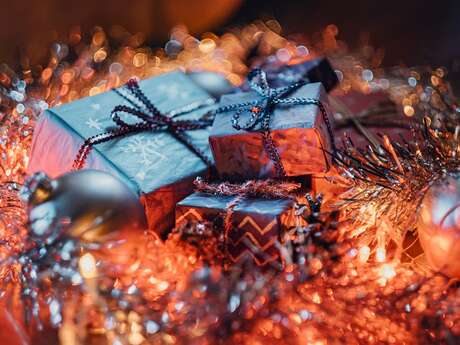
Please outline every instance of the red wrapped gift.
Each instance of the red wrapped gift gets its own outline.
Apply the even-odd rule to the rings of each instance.
[[[250,74],[249,79],[254,91],[223,96],[209,138],[217,170],[221,178],[229,179],[246,179],[304,175],[327,172],[329,168],[329,157],[327,153],[333,150],[334,142],[330,112],[327,94],[320,83],[305,84],[299,83],[285,88],[271,89],[268,85],[263,72],[256,70]]]

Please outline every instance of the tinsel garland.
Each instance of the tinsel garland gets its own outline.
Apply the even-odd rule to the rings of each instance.
[[[424,189],[444,172],[457,169],[458,127],[455,101],[445,80],[446,70],[399,68],[385,71],[380,67],[381,55],[369,46],[351,54],[337,38],[337,27],[329,26],[322,33],[323,41],[302,45],[283,37],[264,23],[259,22],[219,37],[196,39],[182,29],[174,30],[171,39],[181,43],[183,51],[170,57],[167,50],[128,45],[109,55],[113,43],[101,28],[96,28],[91,37],[55,43],[48,66],[37,66],[16,72],[3,65],[0,70],[1,116],[0,140],[1,160],[1,257],[4,263],[24,250],[24,243],[28,243],[24,208],[18,197],[18,191],[25,177],[31,134],[35,120],[44,109],[119,86],[133,76],[143,78],[178,68],[189,70],[213,70],[223,73],[233,84],[239,84],[250,66],[249,58],[262,58],[273,53],[284,63],[324,54],[331,58],[341,79],[340,92],[386,90],[402,108],[405,115],[414,119],[413,130],[416,140],[407,144],[398,138],[382,137],[382,142],[366,151],[356,149],[349,140],[335,158],[352,187],[342,200],[342,218],[338,220],[338,213],[322,214],[314,198],[303,214],[309,225],[291,230],[289,242],[279,250],[292,262],[281,272],[262,272],[246,264],[224,273],[220,266],[200,256],[195,248],[177,240],[174,236],[164,244],[149,233],[132,248],[133,263],[124,269],[124,274],[110,275],[112,256],[107,255],[97,275],[86,275],[85,285],[78,285],[76,294],[70,293],[70,285],[55,286],[41,276],[32,275],[33,283],[41,286],[37,314],[41,318],[43,309],[50,308],[53,319],[44,315],[42,322],[56,325],[62,344],[84,344],[95,338],[101,338],[113,344],[191,344],[297,344],[301,343],[328,344],[404,344],[458,343],[460,334],[458,287],[443,275],[414,269],[413,265],[402,265],[399,260],[405,234],[413,229],[409,225]],[[20,261],[15,265],[2,264],[0,274],[1,283],[25,290],[24,262]],[[71,270],[83,274],[80,264],[95,257],[72,253]],[[47,258],[46,265],[34,260],[39,272],[46,271],[51,263]],[[46,299],[60,292],[66,292],[61,299]],[[190,232],[203,231],[198,223]],[[209,245],[208,256],[217,255]],[[58,246],[52,249],[62,256]]]

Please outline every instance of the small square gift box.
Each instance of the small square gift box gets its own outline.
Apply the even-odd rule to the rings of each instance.
[[[268,81],[272,87],[281,87],[290,85],[297,82],[304,81],[308,83],[322,83],[326,91],[329,92],[338,84],[338,77],[327,58],[323,57],[300,62],[296,61],[286,64],[282,63],[274,56],[269,56],[260,68],[266,72]]]
[[[285,87],[273,89],[268,84],[265,73],[260,70],[254,70],[247,76],[253,91],[222,96],[209,139],[217,170],[222,179],[237,180],[309,175],[309,174],[328,172],[330,154],[335,148],[332,123],[327,94],[320,83],[308,84],[301,82]]]
[[[138,194],[145,208],[150,229],[161,234],[174,226],[174,210],[175,204],[193,191],[193,181],[196,176],[206,174],[213,161],[209,153],[208,134],[211,121],[206,115],[214,106],[215,100],[181,72],[173,72],[139,82],[131,81],[121,88],[82,99],[47,110],[38,120],[33,139],[29,172],[43,171],[53,177],[75,169],[90,168],[108,172],[120,178]]]
[[[281,262],[280,252],[277,243],[281,243],[283,235],[289,228],[296,225],[296,219],[294,207],[295,201],[288,199],[240,198],[236,196],[216,195],[200,192],[196,192],[178,203],[176,207],[176,227],[202,222],[216,222],[221,225],[224,232],[224,256],[233,263],[238,263],[250,257],[257,266],[264,266],[273,262]]]

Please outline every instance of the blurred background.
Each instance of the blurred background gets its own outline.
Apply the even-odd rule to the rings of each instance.
[[[14,67],[22,56],[29,56],[33,64],[47,58],[50,44],[78,24],[84,33],[98,24],[107,30],[116,23],[132,33],[145,32],[145,43],[156,46],[161,45],[167,40],[170,29],[176,24],[185,24],[191,32],[198,34],[208,31],[219,33],[226,29],[258,19],[276,18],[283,28],[283,34],[302,33],[313,35],[329,24],[335,24],[339,29],[339,38],[353,47],[364,42],[385,50],[384,65],[390,66],[396,64],[418,65],[428,63],[435,66],[441,65],[453,69],[459,69],[460,48],[457,43],[460,32],[460,2],[453,0],[426,1],[420,0],[392,0],[380,1],[358,0],[339,1],[325,0],[317,1],[273,0],[117,0],[0,0],[0,60]]]

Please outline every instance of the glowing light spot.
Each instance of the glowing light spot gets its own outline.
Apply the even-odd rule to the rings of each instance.
[[[142,330],[142,326],[137,322],[133,322],[130,327],[131,328],[131,332],[134,333],[140,333]]]
[[[97,50],[94,54],[93,58],[96,63],[98,63],[104,61],[107,57],[107,53],[105,49],[104,48],[100,48],[102,49]]]
[[[152,334],[156,333],[160,329],[159,325],[155,322],[151,320],[150,320],[146,322],[145,326],[147,333]]]
[[[386,252],[384,248],[377,248],[376,250],[375,257],[377,262],[384,262],[386,258]]]
[[[414,108],[410,105],[406,105],[405,107],[404,105],[404,114],[409,117],[413,116],[415,113],[415,112]]]
[[[444,69],[442,68],[437,68],[435,72],[436,74],[439,78],[443,78],[445,75],[446,74]]]
[[[104,32],[100,31],[98,32],[97,32],[93,35],[92,42],[94,45],[99,46],[103,44],[105,40],[105,36]]]
[[[142,335],[143,334],[137,333],[130,333],[128,337],[128,340],[129,344],[134,345],[139,345],[143,343],[145,339]]]
[[[64,72],[61,76],[61,81],[65,84],[69,84],[73,79],[75,75],[75,74],[74,70],[70,69],[70,70]]]
[[[147,55],[143,53],[138,53],[134,55],[133,60],[133,65],[136,67],[141,67],[145,65],[147,61]]]
[[[390,264],[383,264],[379,272],[381,277],[387,280],[389,280],[396,276],[396,273],[393,266]]]
[[[210,53],[215,49],[216,45],[216,44],[213,39],[207,38],[205,39],[203,39],[199,44],[199,50],[203,52],[204,53]]]
[[[109,72],[115,74],[120,74],[123,70],[123,65],[117,62],[113,63],[112,63],[109,68]]]
[[[20,114],[24,112],[25,111],[25,107],[24,104],[20,103],[16,106],[16,111]]]
[[[342,82],[344,78],[343,72],[339,70],[335,70],[335,72],[340,83],[341,82]]]
[[[320,295],[316,292],[314,293],[313,293],[312,297],[312,301],[317,304],[320,304],[322,300]]]
[[[168,282],[164,281],[162,282],[160,282],[157,286],[160,291],[166,291],[164,290],[168,289],[169,285]]]
[[[69,85],[65,84],[63,85],[62,85],[59,92],[60,96],[65,96],[69,91],[70,90]]]
[[[42,72],[41,76],[43,81],[46,81],[50,79],[52,75],[53,72],[51,68],[47,67],[49,68],[45,68]]]
[[[432,77],[431,75],[431,81],[432,85],[437,86],[440,84],[440,80],[437,76],[433,75]]]
[[[310,52],[309,51],[307,47],[303,45],[300,45],[296,47],[296,52],[297,56],[304,56],[309,55]]]
[[[408,80],[408,84],[413,87],[415,87],[417,84],[417,79],[413,77],[409,77]]]
[[[373,72],[371,71],[372,70],[366,69],[362,71],[362,79],[368,82],[372,81],[374,76],[373,77]]]
[[[384,286],[393,278],[396,276],[396,273],[393,266],[390,264],[385,264],[380,267],[380,268],[378,272],[380,277],[377,281],[379,285]]]
[[[89,90],[89,95],[92,96],[96,95],[102,92],[101,88],[97,87],[94,87]]]
[[[97,274],[96,261],[94,257],[89,253],[85,253],[79,260],[79,269],[82,276],[86,279],[96,278]]]
[[[227,76],[227,80],[233,85],[239,85],[243,82],[242,78],[239,75],[232,73],[228,75]]]
[[[290,61],[289,60],[291,59],[291,54],[288,49],[283,48],[281,49],[280,49],[276,52],[276,56],[278,60],[285,63]]]
[[[364,246],[359,249],[358,258],[358,260],[363,263],[367,262],[369,258],[370,254],[370,249],[368,246]]]
[[[170,56],[174,56],[178,55],[183,48],[182,44],[178,41],[174,40],[171,40],[167,42],[165,46],[165,52]]]

